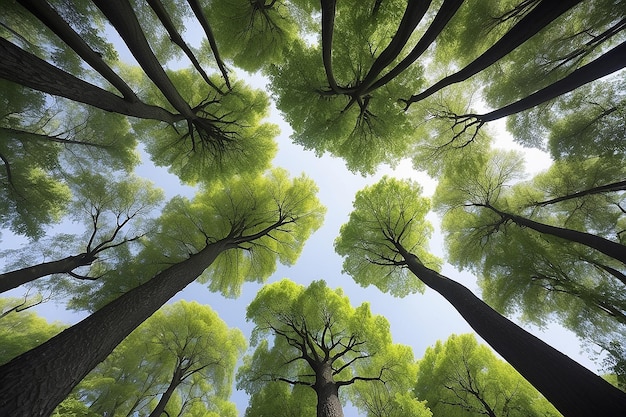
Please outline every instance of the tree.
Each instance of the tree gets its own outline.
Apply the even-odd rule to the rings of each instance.
[[[219,412],[220,401],[226,402],[230,395],[236,362],[245,349],[246,341],[238,329],[230,329],[209,307],[193,302],[180,301],[160,309],[127,337],[104,362],[97,366],[75,389],[69,399],[79,399],[96,415],[129,415],[135,412],[159,416],[166,410],[168,415],[180,415],[190,410],[193,405],[199,403],[203,405],[207,413],[214,411]],[[175,405],[172,396],[185,400]]]
[[[154,188],[152,184],[132,175],[114,182],[115,175],[110,174],[106,175],[83,172],[70,180],[74,197],[70,207],[73,220],[85,223],[85,235],[82,239],[74,235],[66,234],[54,237],[45,245],[46,257],[53,257],[58,253],[75,251],[79,253],[64,258],[32,265],[0,274],[0,292],[4,292],[46,276],[56,274],[66,274],[77,279],[95,280],[100,276],[89,276],[75,272],[76,269],[90,265],[106,252],[139,239],[146,233],[144,222],[151,211],[159,205],[163,198],[162,191]],[[29,244],[27,250],[9,251],[14,258],[13,266],[25,263],[19,255],[33,256],[33,245]],[[60,246],[59,242],[70,242],[70,247]],[[77,244],[82,241],[82,245]]]
[[[385,178],[357,193],[348,223],[344,224],[334,246],[338,254],[345,256],[344,271],[351,275],[355,281],[364,286],[373,284],[383,291],[396,295],[406,295],[419,289],[426,285],[446,298],[483,339],[551,402],[563,415],[580,416],[596,413],[601,410],[604,415],[621,415],[626,408],[626,396],[621,392],[590,371],[530,334],[492,309],[462,285],[442,275],[435,270],[436,266],[424,247],[428,236],[421,231],[429,226],[424,218],[429,208],[429,200],[419,196],[420,188],[416,183]]]
[[[353,309],[343,291],[329,289],[324,281],[313,282],[306,288],[286,279],[263,287],[248,307],[247,318],[256,324],[251,340],[251,345],[256,347],[254,354],[244,360],[244,365],[237,373],[238,386],[250,394],[255,394],[269,384],[284,383],[312,388],[317,396],[317,417],[344,416],[339,396],[340,389],[347,389],[358,381],[366,382],[389,381],[400,378],[405,371],[407,356],[393,354],[404,346],[392,345],[387,321],[381,316],[372,315],[367,303]],[[271,343],[267,336],[273,336]]]
[[[434,416],[479,416],[486,415],[492,417],[535,416],[556,416],[561,415],[541,395],[508,364],[497,358],[487,346],[478,343],[472,334],[450,335],[445,342],[437,341],[436,345],[427,348],[419,364],[415,393],[418,398],[426,400]]]
[[[493,151],[485,151],[480,154],[467,153],[446,168],[435,195],[435,205],[444,218],[442,222],[451,264],[477,272],[486,302],[507,316],[521,312],[523,319],[542,325],[549,320],[556,320],[574,331],[581,339],[606,346],[605,338],[614,339],[626,323],[626,301],[621,295],[626,282],[622,262],[610,257],[590,244],[583,246],[575,242],[564,240],[567,236],[542,233],[542,227],[519,227],[530,223],[554,226],[559,230],[584,232],[583,236],[593,234],[595,240],[609,242],[623,252],[620,235],[620,223],[623,219],[622,198],[618,180],[624,175],[613,167],[617,158],[609,157],[584,160],[571,159],[558,161],[547,171],[539,174],[531,180],[514,184],[515,180],[521,178],[521,161],[516,155]],[[519,223],[507,215],[517,211],[516,219],[524,219]],[[464,167],[460,176],[458,167]]]
[[[324,210],[315,196],[316,186],[304,176],[291,181],[283,170],[275,170],[264,176],[250,177],[234,177],[229,181],[210,184],[191,201],[182,198],[174,199],[165,209],[162,218],[162,233],[170,236],[169,245],[158,246],[162,262],[170,264],[142,284],[123,294],[90,316],[39,347],[21,355],[2,367],[2,401],[0,409],[11,415],[44,415],[50,413],[82,378],[101,361],[133,330],[173,296],[199,277],[201,282],[208,282],[209,288],[227,293],[237,294],[244,280],[263,280],[275,270],[277,260],[288,265],[296,260],[306,239],[321,223]]]

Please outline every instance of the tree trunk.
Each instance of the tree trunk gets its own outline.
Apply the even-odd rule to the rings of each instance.
[[[442,79],[421,93],[411,96],[406,102],[407,107],[412,103],[420,101],[448,86],[465,80],[489,67],[518,47],[575,5],[583,0],[562,0],[558,1],[548,0],[543,0],[492,46],[477,58],[462,69]]]
[[[172,377],[171,381],[166,390],[162,395],[158,403],[154,409],[148,417],[160,417],[165,410],[165,408],[175,390],[180,384],[182,381],[182,371],[180,367],[181,366],[177,366]]]
[[[450,20],[455,14],[465,0],[444,0],[431,24],[415,46],[405,58],[387,73],[367,89],[364,94],[369,93],[389,82],[415,62],[428,48],[435,40]]]
[[[162,121],[171,124],[184,118],[159,107],[146,104],[142,102],[131,103],[119,96],[80,79],[23,50],[0,36],[0,78],[49,94],[62,97],[107,111],[140,118]]]
[[[598,251],[625,264],[626,264],[626,246],[598,236],[588,233],[570,229],[553,226],[531,220],[524,217],[501,211],[490,205],[482,205],[495,212],[504,220],[509,220],[521,227],[527,227],[538,232],[550,235],[581,244]]]
[[[599,79],[626,67],[626,43],[625,41],[593,61],[577,69],[564,78],[522,99],[501,108],[482,115],[474,115],[474,117],[484,123],[492,121],[527,110],[540,104],[558,97],[592,81]]]
[[[89,265],[95,260],[95,256],[85,253],[79,255],[67,257],[59,260],[42,263],[24,268],[0,274],[0,294],[42,277],[59,273],[68,273],[81,266]]]
[[[64,400],[73,388],[129,334],[156,311],[172,297],[196,279],[216,258],[220,253],[233,247],[229,240],[222,240],[207,246],[201,251],[185,260],[166,269],[145,283],[129,291],[83,320],[41,345],[17,357],[8,363],[0,367],[0,416],[22,417],[49,416],[60,402]]]
[[[86,43],[78,33],[74,31],[71,27],[45,0],[18,0],[18,2],[35,16],[50,29],[86,62],[116,88],[124,97],[128,101],[135,102],[139,100],[133,91],[97,53]]]
[[[533,203],[532,205],[537,206],[544,206],[581,197],[591,195],[613,192],[622,191],[626,191],[626,180],[590,188],[582,191],[581,191],[547,200]]]
[[[119,34],[145,73],[153,82],[172,106],[188,120],[194,119],[196,116],[190,106],[182,97],[167,75],[163,67],[154,54],[148,42],[133,10],[128,0],[94,0],[95,4],[106,17]]]
[[[504,317],[487,305],[464,286],[422,265],[419,260],[398,243],[397,248],[405,260],[410,271],[429,287],[444,297],[462,316],[473,329],[497,352],[540,392],[566,417],[587,417],[591,416],[622,417],[626,415],[626,393],[621,391],[570,358],[553,348]]]
[[[323,362],[319,368],[315,370],[316,376],[316,381],[313,387],[317,395],[317,417],[344,417],[343,409],[339,399],[338,386],[334,381],[331,366],[329,363]]]

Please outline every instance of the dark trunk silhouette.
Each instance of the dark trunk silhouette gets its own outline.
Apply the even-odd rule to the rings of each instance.
[[[33,281],[39,278],[54,274],[65,273],[70,273],[76,268],[89,265],[97,258],[92,254],[84,253],[82,254],[68,257],[54,261],[42,263],[24,268],[0,274],[0,293],[2,293],[18,287],[22,285]]]
[[[149,119],[161,121],[171,124],[184,118],[180,115],[174,114],[160,107],[146,104],[142,102],[130,102],[115,94],[80,79],[54,66],[22,49],[0,36],[0,78],[49,94],[62,97],[107,111],[144,119]]]
[[[222,240],[207,246],[202,250],[185,260],[166,269],[145,283],[129,291],[80,322],[76,324],[39,346],[17,357],[0,368],[0,415],[18,417],[49,416],[60,402],[64,400],[73,388],[77,384],[99,363],[106,358],[121,341],[172,297],[196,279],[206,268],[210,266],[219,254],[238,245],[228,240]]]
[[[139,100],[133,91],[115,72],[102,58],[99,53],[95,52],[71,26],[44,0],[18,0],[18,2],[40,20],[84,60],[101,75],[108,81],[130,102],[135,102]]]
[[[426,267],[412,254],[399,244],[394,244],[405,260],[409,270],[426,285],[440,294],[456,309],[473,329],[497,352],[540,392],[566,417],[587,417],[591,416],[618,417],[626,415],[626,393],[621,391],[573,360],[545,343],[498,313],[477,297],[468,289],[460,284]]]
[[[626,67],[626,42],[624,42],[599,57],[593,61],[577,69],[567,76],[560,80],[518,101],[488,113],[480,115],[475,115],[457,116],[461,119],[465,119],[472,118],[483,123],[492,121],[527,110],[574,90],[590,82],[606,76]]]
[[[606,184],[570,194],[539,202],[535,202],[531,205],[540,206],[544,206],[560,202],[591,195],[613,192],[622,191],[626,191],[626,180],[613,183]]]
[[[415,46],[407,56],[398,64],[382,77],[366,89],[365,94],[369,93],[378,88],[388,83],[403,71],[413,64],[428,48],[435,40],[450,20],[458,10],[459,7],[463,4],[464,0],[444,0],[431,24]]]
[[[476,204],[479,206],[485,207],[491,210],[500,216],[503,221],[509,220],[519,226],[529,228],[538,232],[550,235],[581,244],[598,251],[625,264],[626,264],[626,246],[592,234],[575,230],[553,226],[531,220],[527,218],[498,210],[489,204]]]
[[[582,0],[567,0],[559,1],[543,0],[529,12],[491,47],[477,58],[461,70],[442,79],[424,91],[405,100],[407,109],[412,104],[428,97],[440,90],[450,85],[461,82],[482,71],[492,65],[522,44]]]
[[[172,42],[181,48],[192,63],[194,67],[200,74],[208,85],[220,93],[222,92],[209,78],[192,51],[176,29],[167,11],[160,0],[147,0],[147,2],[153,10],[168,33]]]

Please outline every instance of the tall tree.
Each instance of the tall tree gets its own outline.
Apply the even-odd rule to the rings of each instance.
[[[277,260],[288,265],[296,260],[306,239],[321,224],[324,210],[315,196],[316,187],[309,179],[302,177],[290,180],[284,171],[276,170],[263,176],[251,177],[234,177],[229,181],[210,184],[191,201],[181,198],[173,200],[166,208],[162,217],[162,233],[170,236],[170,246],[159,246],[162,262],[167,266],[147,281],[122,295],[82,321],[40,346],[21,355],[2,367],[2,400],[0,407],[3,413],[18,416],[49,415],[83,377],[109,354],[126,336],[173,296],[199,277],[212,289],[237,295],[244,280],[263,280],[275,270]]]
[[[195,302],[180,301],[160,309],[127,337],[104,362],[98,365],[75,389],[69,399],[79,399],[89,407],[89,411],[99,415],[130,415],[136,412],[146,415],[160,416],[165,410],[168,415],[180,415],[188,411],[196,403],[203,404],[207,412],[219,412],[220,401],[227,401],[230,395],[236,362],[245,349],[246,341],[238,329],[229,329],[214,311]],[[171,400],[174,395],[187,400],[178,404]]]
[[[71,219],[85,224],[85,234],[83,238],[68,234],[53,238],[47,242],[48,248],[46,256],[54,256],[53,252],[70,251],[75,250],[75,254],[63,258],[31,265],[0,274],[0,292],[4,292],[46,276],[56,274],[67,274],[74,278],[94,280],[99,276],[88,276],[74,270],[90,265],[106,251],[139,239],[146,233],[146,226],[142,224],[163,199],[162,191],[153,187],[151,183],[133,176],[113,182],[114,175],[110,174],[106,176],[84,172],[70,179],[75,198],[70,206]],[[21,264],[20,254],[33,255],[32,245],[28,245],[28,250],[9,251],[14,258],[13,264]],[[59,247],[59,242],[71,242],[70,247]]]
[[[596,413],[600,410],[605,415],[622,415],[626,409],[626,395],[590,371],[524,330],[495,311],[462,285],[436,272],[437,266],[425,248],[429,233],[424,233],[430,226],[424,218],[429,209],[429,200],[419,196],[421,190],[417,184],[384,177],[380,182],[357,193],[349,222],[342,226],[341,233],[335,244],[336,251],[345,257],[344,270],[363,286],[374,284],[383,291],[402,296],[421,289],[425,285],[439,293],[454,306],[475,331],[552,403],[565,416],[582,416]]]
[[[238,386],[253,395],[268,384],[282,383],[311,387],[317,396],[317,417],[344,416],[339,396],[340,389],[345,389],[359,381],[389,381],[401,377],[407,364],[405,355],[393,355],[401,346],[392,344],[387,320],[380,316],[373,316],[367,303],[354,309],[342,291],[329,289],[324,281],[313,282],[306,288],[289,280],[284,280],[265,286],[247,308],[247,318],[256,324],[251,340],[252,346],[257,346],[254,354],[246,359],[237,376]],[[268,336],[273,336],[271,345]]]
[[[478,343],[472,334],[451,335],[446,341],[438,341],[434,346],[428,347],[419,363],[415,393],[418,398],[426,400],[434,416],[487,416],[492,417],[537,416],[560,416],[556,409],[509,365],[496,357],[494,353],[486,346]]]

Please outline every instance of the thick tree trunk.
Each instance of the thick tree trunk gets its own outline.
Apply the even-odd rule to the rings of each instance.
[[[94,0],[95,4],[102,12],[120,35],[139,64],[146,74],[154,83],[174,108],[187,119],[193,119],[196,117],[191,107],[182,97],[167,75],[162,65],[154,54],[146,38],[134,12],[128,0]]]
[[[186,260],[174,265],[163,271],[145,283],[129,291],[82,321],[74,325],[43,344],[17,357],[8,363],[0,367],[0,416],[22,417],[49,416],[57,405],[68,396],[71,390],[129,334],[173,296],[195,280],[216,258],[220,253],[233,247],[230,242],[224,240],[209,245]]]
[[[465,80],[489,67],[525,42],[564,13],[583,0],[562,0],[558,1],[548,0],[543,0],[524,17],[492,46],[477,58],[462,69],[442,79],[421,93],[411,96],[406,102],[407,107],[412,103],[420,101],[448,86]]]
[[[45,0],[18,0],[19,3],[28,10],[50,29],[73,50],[94,69],[115,87],[124,97],[128,101],[133,102],[140,101],[130,87],[116,74],[112,68],[107,65],[100,55],[93,50],[82,38]]]
[[[0,293],[16,288],[22,285],[35,280],[39,278],[58,273],[68,273],[81,266],[85,266],[89,265],[95,260],[94,256],[85,253],[79,255],[67,257],[59,260],[42,263],[24,268],[0,274]]]
[[[566,417],[587,417],[591,416],[622,417],[626,415],[626,394],[565,355],[553,348],[504,317],[487,305],[464,286],[422,265],[417,258],[400,245],[396,246],[406,261],[410,271],[429,287],[443,296],[463,317],[467,322],[482,338],[540,392]]]
[[[625,264],[626,264],[626,246],[598,236],[588,233],[570,229],[553,226],[531,220],[524,217],[501,211],[490,205],[483,206],[495,212],[504,220],[509,220],[521,227],[527,227],[538,232],[550,235],[581,244],[598,251]]]
[[[160,107],[148,105],[142,102],[136,102],[132,103],[119,96],[80,79],[23,50],[4,38],[0,38],[0,77],[15,83],[49,94],[62,97],[111,112],[139,118],[162,121],[171,124],[184,118]]]
[[[415,2],[408,2],[404,14],[396,32],[388,45],[375,60],[367,74],[358,88],[364,91],[375,81],[377,76],[389,65],[396,59],[408,41],[413,32],[427,11],[432,1],[430,0]]]
[[[317,395],[317,417],[344,417],[343,409],[339,399],[338,386],[334,381],[332,371],[331,365],[325,362],[321,364],[320,368],[315,370],[316,376],[316,381],[313,387]]]

